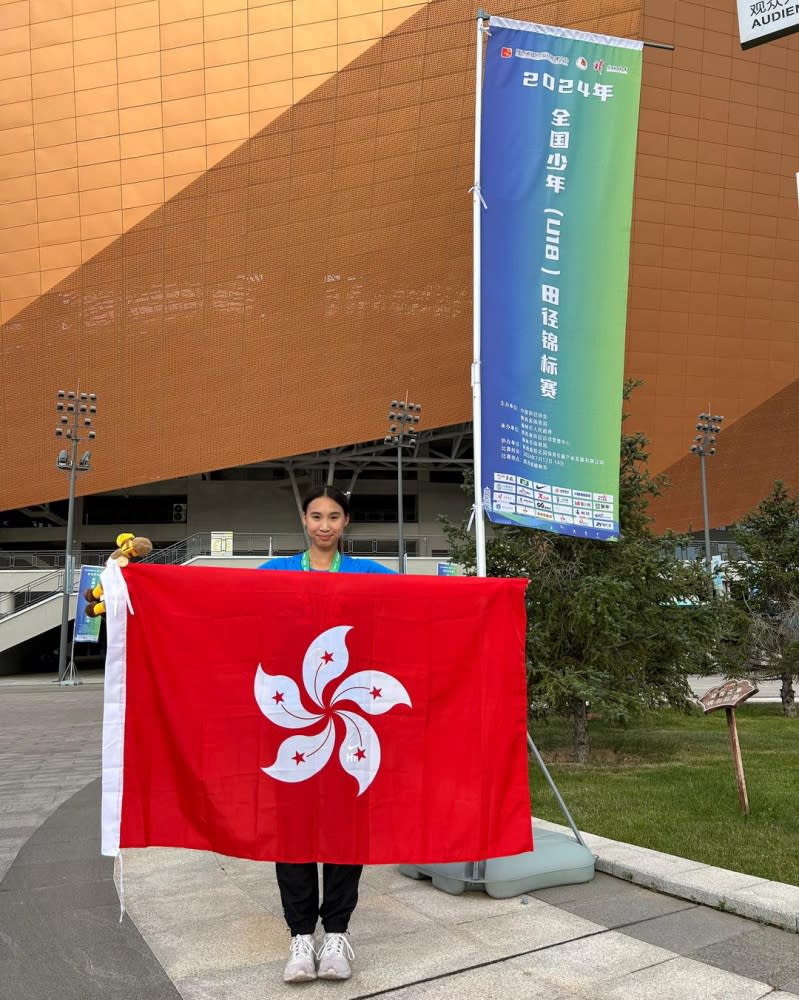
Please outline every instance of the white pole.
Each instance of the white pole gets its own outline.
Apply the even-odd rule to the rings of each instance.
[[[483,202],[480,189],[481,171],[482,82],[483,70],[483,36],[487,30],[484,22],[489,18],[485,11],[478,9],[477,14],[475,85],[474,183],[472,188],[473,206],[473,360],[471,374],[473,413],[474,493],[474,512],[477,576],[486,577],[485,529],[482,493],[481,372],[481,295],[480,291],[481,243],[481,213]]]
[[[478,8],[477,16],[475,138],[475,170],[472,190],[473,200],[473,332],[474,348],[472,374],[474,464],[474,479],[475,495],[474,510],[477,576],[486,577],[485,529],[482,495],[481,378],[481,306],[480,283],[481,248],[481,211],[484,207],[480,186],[480,152],[482,116],[482,96],[483,36],[488,30],[485,23],[490,15]],[[578,842],[585,846],[579,831],[528,731],[527,737],[528,743],[568,822]],[[477,879],[479,862],[474,862],[473,876]]]

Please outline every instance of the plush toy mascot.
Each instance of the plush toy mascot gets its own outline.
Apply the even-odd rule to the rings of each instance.
[[[121,533],[116,540],[117,548],[109,558],[109,562],[115,562],[121,567],[125,567],[132,559],[140,559],[150,554],[153,547],[150,540],[142,536],[135,536],[131,533]],[[102,585],[99,581],[94,587],[86,590],[84,596],[87,603],[86,613],[88,617],[97,617],[103,615],[106,611]]]

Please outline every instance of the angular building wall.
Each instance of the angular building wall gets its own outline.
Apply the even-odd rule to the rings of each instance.
[[[776,449],[758,430],[759,445],[752,447],[753,431],[771,405],[788,419],[783,400],[799,374],[799,215],[796,174],[799,169],[799,33],[741,52],[734,4],[725,0],[646,0],[642,37],[675,45],[674,52],[647,49],[640,121],[632,254],[627,373],[644,380],[631,405],[631,425],[643,428],[652,440],[653,467],[667,472],[673,485],[655,507],[658,528],[702,527],[698,460],[689,454],[698,413],[708,410],[726,417],[716,457],[708,463],[712,525],[728,525],[758,502],[778,475],[799,484],[791,421],[784,445]]]
[[[424,402],[427,426],[453,424],[469,416],[471,204],[475,7],[462,0],[407,4],[397,0],[305,0],[271,3],[242,0],[25,0],[1,8],[6,19],[2,123],[21,148],[0,159],[8,252],[2,255],[2,368],[6,467],[0,509],[64,496],[66,478],[54,471],[53,406],[55,390],[77,386],[99,396],[94,470],[78,484],[91,492],[383,436],[387,401],[406,390]],[[625,0],[586,0],[569,11],[568,22],[593,30],[630,34],[638,30],[638,5]],[[529,18],[553,15],[563,4],[503,3],[497,13]]]
[[[426,426],[444,426],[470,418],[471,294],[471,209],[475,4],[461,0],[299,0],[265,3],[254,0],[20,0],[0,6],[0,228],[0,397],[3,406],[0,510],[65,496],[67,478],[55,470],[55,390],[78,386],[100,397],[93,470],[78,485],[91,493],[383,436],[387,399],[406,390],[425,404]],[[652,436],[655,468],[670,467],[689,444],[694,415],[709,404],[739,422],[797,377],[797,221],[794,172],[799,165],[799,128],[790,95],[797,93],[797,35],[741,53],[728,0],[582,0],[547,2],[499,2],[490,13],[675,44],[674,52],[646,48],[633,237],[627,369],[646,382],[634,401],[632,421]],[[663,523],[694,516],[670,498],[660,514]],[[728,493],[719,523],[731,521],[738,499]]]

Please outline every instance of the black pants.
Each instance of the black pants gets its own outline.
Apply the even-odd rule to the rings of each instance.
[[[362,870],[361,865],[323,864],[323,894],[321,908],[319,904],[319,888],[317,863],[276,863],[276,872],[285,918],[292,935],[313,934],[320,916],[326,933],[342,933],[347,931],[350,917],[358,901],[358,885]]]

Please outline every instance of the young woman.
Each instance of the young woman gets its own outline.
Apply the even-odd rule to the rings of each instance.
[[[323,867],[323,893],[320,907],[317,863],[312,862],[304,864],[276,863],[276,872],[285,917],[292,936],[290,950],[283,977],[285,982],[302,982],[317,978],[346,979],[351,975],[350,961],[355,957],[348,935],[348,923],[358,901],[358,886],[363,866],[325,863]],[[259,568],[316,572],[367,573],[389,573],[393,572],[373,560],[351,557],[341,552],[342,535],[350,520],[350,508],[347,496],[334,487],[326,486],[316,489],[306,496],[302,504],[304,526],[310,543],[308,550],[289,557],[274,557]],[[320,917],[325,931],[324,938],[318,953],[314,946],[314,931]]]

